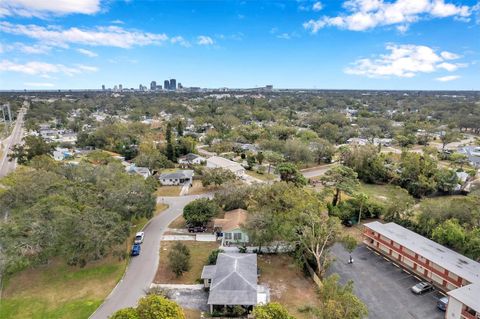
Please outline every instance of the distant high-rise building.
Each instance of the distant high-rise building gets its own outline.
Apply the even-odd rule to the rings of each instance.
[[[119,91],[122,91],[123,89],[122,83],[121,85],[120,83],[118,89],[119,87]]]
[[[150,87],[150,91],[151,90],[153,91],[157,89],[156,81],[151,81]]]
[[[162,85],[157,85],[156,88],[158,90],[162,90]]]
[[[176,83],[176,79],[170,79],[169,85],[169,89],[172,90],[176,90],[177,86]]]
[[[178,85],[178,89],[183,89],[183,86],[179,81]]]
[[[116,91],[118,90],[117,84],[116,86],[115,84],[113,90]]]
[[[169,80],[165,80],[164,83],[164,88],[165,90],[169,90],[170,88],[170,84]]]
[[[102,85],[102,90],[105,91],[105,85]]]

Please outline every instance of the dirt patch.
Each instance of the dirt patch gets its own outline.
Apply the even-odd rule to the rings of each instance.
[[[308,318],[305,314],[298,312],[299,308],[306,305],[313,305],[318,304],[315,285],[312,280],[304,275],[303,273],[295,263],[292,257],[284,255],[258,255],[258,265],[261,271],[260,276],[259,283],[270,287],[271,301],[278,302],[285,306],[295,318]]]
[[[220,247],[216,242],[211,242],[182,241],[190,250],[191,257],[190,261],[192,266],[190,270],[177,279],[175,275],[168,267],[168,254],[175,242],[166,241],[162,241],[160,251],[160,261],[154,281],[154,283],[173,284],[194,284],[198,283],[204,266],[211,251]]]

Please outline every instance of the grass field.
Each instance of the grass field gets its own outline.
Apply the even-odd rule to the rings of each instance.
[[[307,315],[299,312],[298,308],[307,305],[313,305],[317,304],[316,286],[310,278],[306,277],[294,262],[292,257],[285,255],[258,255],[257,261],[260,272],[259,283],[267,285],[270,288],[271,302],[278,302],[287,308],[292,315],[298,319],[304,319],[311,318]]]
[[[110,258],[100,262],[90,264],[83,268],[66,266],[63,261],[57,260],[46,266],[29,269],[21,272],[6,280],[5,286],[0,304],[0,319],[52,319],[56,318],[69,319],[86,319],[99,306],[123,275],[127,260],[120,261],[116,259]]]
[[[359,188],[359,192],[360,191],[364,193],[371,198],[373,198],[383,202],[390,202],[393,200],[397,201],[400,200],[404,200],[413,199],[413,197],[407,193],[403,192],[401,188],[398,186],[388,184],[384,185],[378,185],[361,183]]]
[[[262,174],[260,174],[255,171],[248,171],[247,169],[246,174],[248,175],[255,178],[265,181],[271,181],[275,179],[276,177],[275,175],[266,173]]]
[[[209,187],[205,187],[203,186],[201,181],[199,180],[194,180],[193,182],[193,186],[189,189],[188,194],[189,195],[197,195],[206,193],[213,190],[214,188]]]
[[[180,196],[181,186],[160,186],[157,190],[155,194],[158,196]]]
[[[180,277],[176,278],[174,273],[168,268],[168,254],[175,241],[162,241],[161,245],[160,256],[161,263],[159,265],[154,281],[156,283],[181,284],[195,284],[200,278],[203,267],[206,263],[208,257],[211,251],[219,247],[218,243],[212,242],[206,242],[186,241],[182,242],[190,249],[191,259],[191,269]]]
[[[85,319],[89,317],[108,295],[123,275],[128,260],[121,260],[113,257],[109,257],[101,261],[92,263],[83,268],[67,266],[64,261],[56,260],[47,265],[28,269],[5,279],[3,294],[0,303],[0,319]],[[134,222],[131,234],[125,246],[128,249],[136,231],[140,230],[148,221],[145,217]],[[165,204],[157,204],[155,215],[159,214],[169,206]]]

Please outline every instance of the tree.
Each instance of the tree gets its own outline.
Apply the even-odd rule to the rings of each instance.
[[[113,319],[140,319],[140,317],[139,317],[136,309],[134,308],[126,308],[117,311],[110,317],[108,318]]]
[[[446,145],[455,141],[459,138],[459,134],[456,132],[449,130],[445,131],[440,134],[440,139],[442,143],[442,152],[446,151],[445,150]]]
[[[330,163],[332,159],[335,152],[335,147],[328,141],[324,139],[319,138],[314,140],[310,143],[310,146],[313,151],[316,163],[319,164],[323,162],[326,163]]]
[[[341,230],[340,220],[336,217],[330,217],[326,214],[321,212],[320,208],[312,202],[308,202],[301,205],[296,224],[296,242],[310,255],[315,259],[316,265],[316,271],[319,277],[323,277],[323,275],[329,262],[328,250],[335,242]]]
[[[183,123],[180,119],[177,124],[177,132],[178,136],[183,136],[184,133],[183,128]]]
[[[459,180],[457,175],[455,171],[448,169],[439,169],[436,174],[435,178],[437,182],[438,188],[441,192],[448,193],[452,193],[455,189],[459,183]]]
[[[28,164],[35,156],[46,155],[52,155],[55,148],[54,144],[47,143],[42,137],[36,136],[27,136],[23,138],[23,144],[18,144],[13,147],[11,152],[8,156],[10,161],[16,159],[19,164]]]
[[[214,249],[209,255],[207,259],[207,265],[215,265],[219,254],[224,252],[224,250],[220,249]]]
[[[335,206],[341,201],[341,193],[344,192],[348,194],[352,194],[359,184],[357,177],[357,173],[350,168],[343,165],[339,165],[334,167],[325,173],[325,174],[321,179],[322,184],[329,188],[334,188],[334,194],[332,202],[332,205]]]
[[[282,154],[275,152],[271,151],[267,151],[263,153],[268,163],[269,163],[268,174],[270,174],[272,165],[276,166],[280,163],[284,161],[284,158]]]
[[[324,279],[318,293],[320,302],[320,306],[310,309],[310,311],[314,316],[314,318],[323,319],[361,319],[368,316],[368,309],[364,303],[353,293],[353,281],[348,281],[343,287],[339,282],[339,275],[335,274]]]
[[[177,241],[172,247],[168,255],[168,264],[171,271],[175,274],[177,278],[181,276],[184,272],[189,271],[191,267],[190,258],[190,250],[186,245],[179,241]]]
[[[437,167],[437,163],[433,158],[412,152],[402,152],[399,168],[400,174],[396,182],[402,187],[408,190],[409,193],[418,198],[425,196],[434,192],[437,190],[437,183],[436,179]]]
[[[212,169],[206,169],[203,174],[202,179],[202,184],[204,187],[212,185],[219,186],[228,182],[230,182],[236,180],[237,178],[235,174],[232,171],[221,168],[214,168]]]
[[[175,151],[174,142],[172,139],[172,127],[170,121],[167,125],[166,132],[166,139],[167,143],[166,150],[166,155],[169,160],[173,162],[175,161]]]
[[[264,154],[262,153],[264,152],[258,152],[257,156],[256,154],[256,159],[261,166],[263,162],[263,161],[265,158]]]
[[[283,181],[295,184],[297,186],[304,185],[308,184],[306,178],[302,175],[294,164],[290,163],[283,163],[277,166],[277,171],[280,175],[280,179]]]
[[[254,155],[248,154],[246,158],[249,171],[250,170],[251,170],[255,164],[256,160]]]
[[[361,220],[362,212],[365,205],[368,199],[368,196],[364,193],[357,193],[355,196],[359,204],[359,208],[358,223],[360,226]]]
[[[446,245],[454,249],[459,250],[463,249],[466,242],[466,236],[465,229],[459,224],[458,220],[454,219],[448,219],[434,229],[432,233],[432,239],[437,242],[443,245]]]
[[[176,303],[172,301],[168,300],[161,296],[155,295],[149,295],[140,299],[136,310],[139,319],[185,319],[185,316],[180,306]]]
[[[185,220],[188,225],[199,226],[205,225],[208,221],[218,213],[219,207],[216,202],[207,198],[201,198],[193,201],[186,205],[183,210],[183,216]]]
[[[341,242],[344,248],[348,251],[350,255],[350,259],[351,259],[351,255],[353,251],[354,251],[358,244],[356,239],[352,236],[351,235],[347,235],[342,238]]]
[[[272,302],[267,304],[261,305],[257,305],[254,309],[252,313],[255,319],[294,319],[294,317],[290,315],[285,307],[280,304],[275,302]]]

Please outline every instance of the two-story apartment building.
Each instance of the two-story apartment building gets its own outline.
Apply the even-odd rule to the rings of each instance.
[[[467,319],[480,318],[480,293],[476,298],[469,299],[468,294],[475,290],[480,283],[480,263],[466,257],[414,232],[394,223],[382,223],[375,221],[364,225],[363,242],[369,247],[380,253],[402,267],[414,273],[425,280],[431,282],[440,290],[448,293],[450,297],[446,315],[447,319]]]

